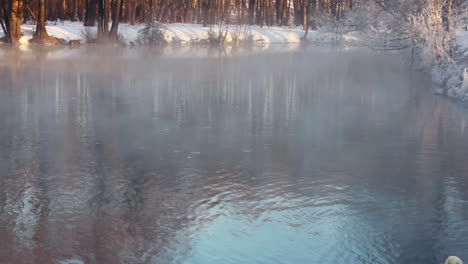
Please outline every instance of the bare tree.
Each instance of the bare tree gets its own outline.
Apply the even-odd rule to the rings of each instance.
[[[59,43],[57,39],[48,35],[46,28],[46,0],[38,0],[38,12],[36,24],[36,30],[34,35],[30,42],[43,43],[47,43],[54,44]]]
[[[23,12],[24,0],[0,0],[2,15],[1,25],[2,23],[2,28],[5,34],[4,40],[7,42],[14,43],[14,44],[19,43],[19,40],[22,34],[21,31],[21,21],[23,16]]]

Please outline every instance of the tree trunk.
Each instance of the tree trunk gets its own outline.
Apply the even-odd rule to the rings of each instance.
[[[109,21],[109,17],[110,9],[109,4],[110,6],[110,0],[98,0],[98,41],[103,42],[104,42],[108,40],[109,32],[109,24],[108,26]]]
[[[97,36],[98,40],[102,40],[104,39],[106,34],[105,33],[103,29],[104,25],[104,0],[98,0],[98,21],[97,32]]]
[[[130,16],[130,24],[133,25],[136,23],[136,0],[128,0],[132,2],[131,7],[132,8],[128,11]]]
[[[305,32],[304,36],[304,40],[306,38],[308,33],[309,27],[309,12],[310,0],[303,0],[303,28]]]
[[[106,35],[108,35],[109,30],[110,12],[111,7],[110,2],[110,0],[104,0],[104,18],[103,29],[105,33],[106,31]]]
[[[295,25],[299,25],[303,24],[304,18],[304,1],[307,1],[305,0],[294,0],[294,23]]]
[[[46,30],[46,0],[38,0],[38,9],[36,30],[34,35],[30,42],[43,43],[49,43],[53,44],[58,43],[56,39],[48,35],[47,31]]]
[[[309,8],[309,18],[308,22],[309,24],[309,28],[313,30],[317,30],[318,29],[315,18],[316,17],[317,1],[318,0],[309,0],[310,5]]]
[[[70,17],[71,21],[76,21],[78,16],[78,0],[72,0],[71,12]]]
[[[248,14],[249,18],[249,24],[252,25],[253,25],[255,21],[254,17],[254,13],[256,2],[256,0],[249,0]]]
[[[86,2],[85,17],[84,22],[84,26],[90,27],[94,27],[95,26],[96,14],[96,7],[97,5],[96,0],[87,0]]]
[[[452,18],[453,0],[445,0],[443,6],[442,10],[443,8],[442,20],[444,27],[447,32],[450,32],[451,28]]]
[[[51,0],[51,2],[49,6],[47,7],[49,8],[48,12],[49,16],[48,18],[53,21],[56,21],[57,20],[55,7],[56,5],[56,0]]]
[[[61,7],[61,20],[65,20],[67,15],[67,2],[66,0],[62,0]]]
[[[112,15],[112,26],[110,31],[109,36],[111,40],[116,41],[117,39],[118,28],[120,20],[122,14],[123,4],[123,0],[114,0],[113,10]]]
[[[21,25],[23,2],[22,0],[11,0],[10,3],[8,12],[7,29],[8,33],[7,40],[8,41],[15,44],[19,43],[19,40],[22,34],[21,31]],[[8,0],[4,1],[8,3]]]

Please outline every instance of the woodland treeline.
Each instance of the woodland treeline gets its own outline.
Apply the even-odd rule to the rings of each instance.
[[[39,42],[51,41],[45,30],[45,21],[56,21],[60,20],[81,21],[87,26],[97,26],[98,38],[111,40],[117,38],[118,25],[122,22],[131,24],[142,23],[152,23],[156,21],[163,23],[198,23],[206,26],[221,23],[232,24],[230,23],[267,26],[276,25],[286,26],[291,24],[309,26],[310,17],[317,11],[325,12],[339,19],[346,10],[353,8],[353,0],[0,0],[0,13],[1,25],[5,35],[4,41],[16,43],[21,36],[20,25],[26,21],[37,21],[37,31],[33,39]]]

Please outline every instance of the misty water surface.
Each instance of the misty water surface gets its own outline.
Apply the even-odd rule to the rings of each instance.
[[[315,48],[287,53],[189,58],[172,58],[153,56],[147,51],[133,51],[120,56],[120,51],[89,49],[65,58],[59,57],[60,52],[22,54],[4,51],[0,70],[0,264],[57,263],[80,264],[151,263],[214,264],[396,263],[441,263],[448,254],[468,259],[468,151],[467,111],[453,103],[431,94],[429,80],[411,71],[397,53],[375,53],[365,50]]]

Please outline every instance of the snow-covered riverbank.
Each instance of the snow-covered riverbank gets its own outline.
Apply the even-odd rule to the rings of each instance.
[[[442,82],[442,89],[439,90],[445,94],[445,93],[450,97],[462,100],[463,101],[468,101],[468,30],[458,30],[456,39],[457,45],[457,49],[454,55],[454,63],[448,69],[444,70],[441,77],[436,77],[437,81]]]
[[[198,24],[187,24],[175,23],[175,24],[165,24],[164,36],[165,40],[170,43],[190,43],[202,40],[209,39],[210,30],[216,34],[220,30],[227,31],[226,38],[227,44],[234,39],[249,39],[255,43],[263,44],[280,43],[299,43],[304,36],[304,32],[301,27],[268,27],[237,25],[220,26],[216,25],[212,27],[204,27]],[[80,39],[83,43],[87,40],[84,33],[86,29],[81,22],[49,22],[47,26],[47,30],[50,35],[67,41]],[[119,33],[123,40],[128,43],[134,41],[138,38],[138,32],[146,26],[144,25],[135,25],[121,24],[119,27]],[[32,37],[36,26],[32,24],[22,24],[23,37],[19,40],[21,45],[27,45]],[[310,31],[307,37],[309,41],[328,42],[331,40],[331,36],[327,34],[323,34],[318,31]],[[88,30],[95,31],[95,27]]]
[[[468,31],[464,30],[466,31],[462,31],[458,32],[457,37],[457,43],[463,51],[464,55],[464,56],[468,56]]]

